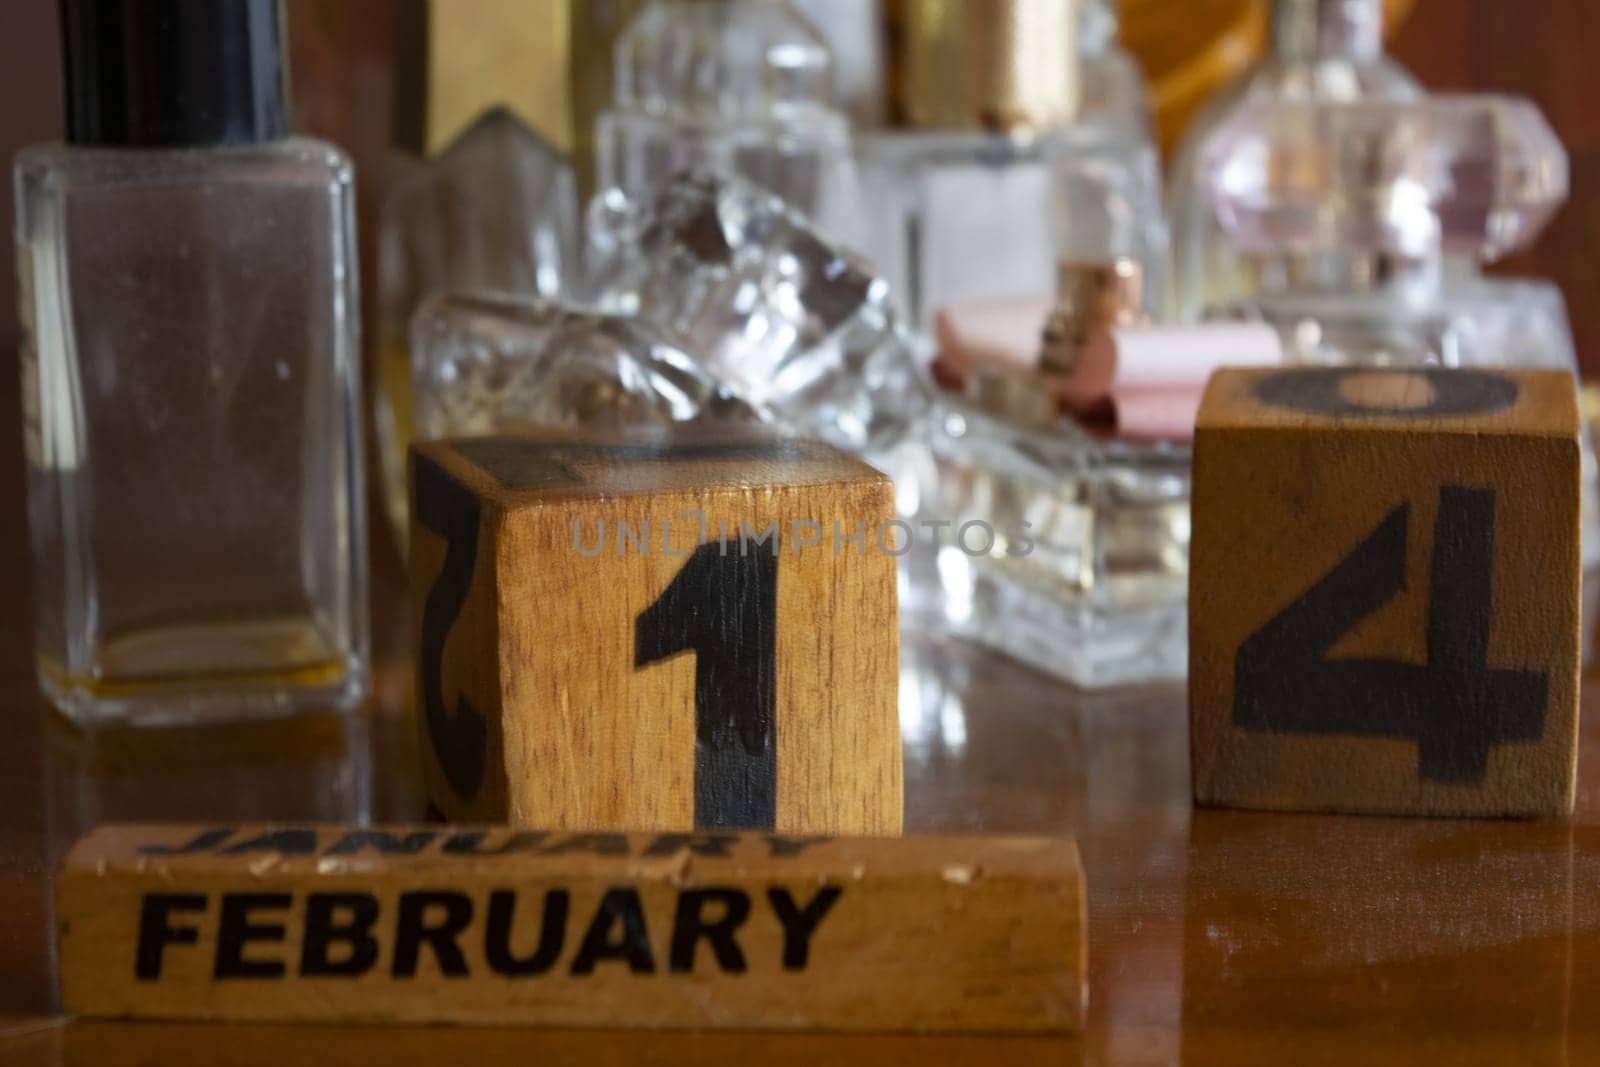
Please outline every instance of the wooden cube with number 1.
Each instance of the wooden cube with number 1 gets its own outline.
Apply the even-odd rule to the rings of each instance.
[[[451,819],[502,821],[543,828],[663,830],[722,827],[813,833],[895,834],[901,829],[902,783],[897,707],[898,651],[894,542],[881,540],[894,515],[890,480],[860,461],[819,444],[736,432],[685,434],[621,439],[497,438],[430,443],[413,449],[411,571],[424,773],[434,804]]]
[[[1207,388],[1195,439],[1190,601],[1190,717],[1194,795],[1199,803],[1252,808],[1465,816],[1554,816],[1570,811],[1574,796],[1578,708],[1580,553],[1580,447],[1575,382],[1563,371],[1318,368],[1218,371]]]

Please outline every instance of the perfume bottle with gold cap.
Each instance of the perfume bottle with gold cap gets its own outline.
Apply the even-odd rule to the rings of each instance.
[[[1263,265],[1242,253],[1219,220],[1206,186],[1215,175],[1207,172],[1206,158],[1216,160],[1221,131],[1236,129],[1241,117],[1264,102],[1315,104],[1400,102],[1419,99],[1424,93],[1413,77],[1383,51],[1383,0],[1274,0],[1271,11],[1271,43],[1266,56],[1206,104],[1190,125],[1173,162],[1168,206],[1172,231],[1172,267],[1167,308],[1170,319],[1182,322],[1199,320],[1208,305],[1247,297],[1264,290],[1293,283],[1296,275],[1327,273],[1336,267],[1327,261]]]
[[[817,31],[784,0],[656,0],[636,16],[615,47],[613,105],[597,119],[595,137],[597,180],[600,189],[617,189],[630,198],[647,198],[663,183],[689,168],[736,174],[773,192],[831,234],[848,235],[858,218],[859,192],[849,121],[833,104],[833,58]]]
[[[889,278],[913,324],[926,330],[942,309],[969,303],[1023,298],[1050,299],[1057,260],[1094,261],[1128,258],[1140,263],[1152,304],[1160,292],[1166,242],[1156,153],[1145,131],[1119,123],[1081,120],[1077,6],[1057,0],[999,0],[984,4],[906,0],[892,7],[888,33],[893,128],[861,138],[868,194],[865,249]]]

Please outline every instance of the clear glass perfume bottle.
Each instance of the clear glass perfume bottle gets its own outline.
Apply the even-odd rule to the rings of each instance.
[[[384,482],[384,498],[391,523],[404,535],[407,511],[405,456],[415,430],[409,337],[412,315],[429,294],[447,290],[478,290],[558,298],[579,287],[581,277],[576,233],[580,214],[574,172],[568,160],[509,110],[492,107],[432,158],[414,160],[393,180],[384,205],[380,242],[380,378],[375,414]]]
[[[771,193],[737,177],[693,171],[661,187],[650,198],[598,197],[591,206],[589,226],[591,275],[610,308],[653,324],[743,397],[795,427],[840,447],[870,455],[903,436],[908,418],[901,405],[915,403],[920,381],[911,343],[900,328],[888,288],[866,263],[825,238],[811,221]]]
[[[1201,158],[1213,154],[1217,132],[1243,111],[1263,101],[1341,103],[1415,100],[1423,94],[1415,79],[1382,50],[1383,0],[1272,0],[1270,49],[1262,60],[1206,104],[1187,129],[1172,165],[1168,205],[1172,232],[1172,267],[1167,312],[1174,322],[1196,321],[1208,305],[1246,297],[1276,282],[1238,254],[1228,234],[1219,225],[1204,186]]]
[[[634,317],[597,313],[534,297],[445,291],[428,298],[414,319],[412,344],[419,434],[426,439],[491,435],[535,429],[619,429],[693,421],[757,421],[757,413],[649,323]]]
[[[1142,264],[1152,304],[1158,299],[1167,251],[1157,155],[1145,129],[1102,119],[1079,121],[1080,88],[1077,10],[1057,0],[1007,0],[985,5],[909,0],[893,8],[891,106],[897,127],[861,137],[868,205],[863,249],[884,271],[913,327],[929,330],[940,311],[961,304],[1052,296],[1056,262],[1133,258]]]
[[[1490,281],[1479,268],[1531,244],[1568,195],[1567,153],[1534,105],[1519,98],[1490,95],[1439,95],[1408,102],[1327,103],[1259,101],[1240,109],[1217,128],[1200,160],[1197,191],[1210,208],[1214,224],[1262,283],[1257,291],[1209,308],[1255,307],[1276,318],[1297,307],[1320,328],[1320,340],[1308,329],[1287,338],[1294,353],[1324,361],[1357,361],[1373,355],[1357,336],[1342,350],[1332,334],[1393,327],[1398,361],[1403,327],[1449,332],[1418,341],[1433,362],[1567,366],[1575,364],[1558,291],[1546,283]],[[1508,331],[1505,319],[1554,308],[1557,322]],[[1480,319],[1470,328],[1455,319],[1462,314]]]
[[[783,0],[657,0],[637,15],[616,46],[614,103],[596,122],[596,153],[598,186],[640,196],[685,168],[702,167],[742,176],[774,192],[831,233],[848,234],[858,220],[859,190],[848,119],[833,105],[832,58],[818,33]]]
[[[59,708],[80,722],[202,720],[352,703],[366,689],[368,650],[354,247],[350,163],[329,145],[284,137],[281,12],[272,0],[206,5],[157,0],[139,7],[77,0],[63,5],[68,144],[25,149],[16,162],[23,393],[38,668],[41,685]]]
[[[1081,362],[1085,347],[1114,323],[1139,321],[1138,268],[1123,260],[1112,264],[1063,267],[1063,304],[1053,315],[1034,367],[1009,362],[966,367],[961,396],[942,395],[934,404],[926,428],[936,469],[924,513],[950,525],[935,557],[944,622],[952,631],[1085,689],[1183,676],[1186,666],[1186,599],[1189,525],[1190,451],[1187,440],[1109,438],[1092,434],[1062,413],[1060,398],[1070,368]]]
[[[1190,475],[1190,450],[1180,443],[1109,442],[1094,438],[1066,419],[1024,420],[1014,408],[997,413],[943,399],[935,407],[932,426],[938,489],[929,513],[948,518],[957,533],[970,522],[986,523],[988,529],[940,544],[936,558],[945,619],[954,632],[1086,689],[1184,676],[1186,665],[1186,608]],[[988,552],[973,552],[991,531],[996,541]]]

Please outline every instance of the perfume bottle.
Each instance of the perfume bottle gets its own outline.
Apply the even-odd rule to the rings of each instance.
[[[900,326],[888,288],[867,263],[827,239],[812,222],[775,195],[735,176],[699,171],[682,174],[647,198],[596,197],[589,216],[591,274],[609,310],[635,315],[658,328],[739,395],[801,431],[870,458],[903,438],[920,394],[920,376],[911,341]]]
[[[1205,105],[1187,129],[1172,165],[1169,210],[1172,233],[1172,268],[1167,311],[1172,321],[1187,322],[1199,319],[1207,305],[1248,296],[1277,282],[1276,276],[1262,274],[1257,265],[1241,257],[1219,224],[1204,189],[1203,156],[1213,155],[1218,129],[1261,101],[1348,103],[1417,100],[1423,93],[1416,80],[1382,50],[1383,0],[1272,0],[1270,49],[1263,59]]]
[[[414,318],[412,344],[419,435],[425,439],[484,436],[540,429],[627,429],[694,421],[759,421],[758,414],[649,323],[634,317],[604,314],[530,296],[444,291],[427,298]]]
[[[1074,419],[1063,417],[1061,398],[1089,343],[1115,324],[1142,321],[1139,268],[1124,259],[1106,264],[1064,266],[1061,272],[1063,306],[1052,315],[1046,343],[1032,345],[1037,361],[1029,367],[1015,358],[969,361],[948,350],[939,359],[962,363],[960,379],[942,379],[962,394],[940,396],[927,423],[936,472],[924,514],[949,526],[935,556],[944,624],[952,631],[1085,689],[1183,676],[1185,668],[1190,453],[1187,440],[1109,438],[1095,435]]]
[[[612,107],[598,118],[595,137],[599,189],[616,188],[631,196],[641,196],[682,170],[699,167],[740,175],[768,189],[831,233],[849,234],[859,218],[859,186],[848,119],[833,105],[833,59],[818,33],[784,0],[656,0],[638,14],[617,43],[614,60],[615,81]]]
[[[330,145],[286,137],[282,15],[274,0],[200,4],[172,0],[68,0],[62,5],[68,143],[24,149],[15,166],[25,440],[39,681],[51,700],[75,720],[196,721],[351,704],[366,690],[368,657],[356,281],[350,164]]]
[[[885,272],[912,327],[927,331],[945,308],[969,303],[1030,297],[1049,300],[1058,260],[1099,261],[1128,257],[1140,263],[1152,303],[1157,299],[1167,250],[1157,158],[1146,129],[1115,121],[1080,121],[1078,9],[1059,0],[1002,0],[984,5],[910,0],[895,6],[890,27],[892,128],[861,137],[868,205],[864,250]]]
[[[1213,316],[1251,312],[1283,326],[1291,357],[1320,362],[1429,362],[1447,365],[1576,366],[1559,289],[1543,281],[1486,278],[1481,268],[1531,244],[1568,195],[1568,161],[1564,149],[1534,104],[1518,98],[1484,94],[1430,96],[1413,102],[1311,103],[1262,101],[1244,108],[1218,127],[1200,162],[1199,192],[1212,211],[1215,226],[1264,283],[1257,292],[1207,306]]]
[[[492,106],[432,158],[400,157],[383,207],[380,242],[380,379],[374,408],[386,510],[395,529],[403,537],[407,527],[406,452],[415,434],[409,337],[412,315],[429,294],[447,290],[480,290],[559,298],[580,284],[577,232],[579,212],[574,170],[566,158],[510,111]]]

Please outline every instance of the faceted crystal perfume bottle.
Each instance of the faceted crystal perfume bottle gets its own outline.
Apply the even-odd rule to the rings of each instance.
[[[737,177],[692,172],[662,187],[647,201],[631,201],[615,189],[592,205],[590,230],[595,308],[505,294],[446,292],[429,299],[413,321],[411,347],[419,433],[426,436],[496,432],[517,421],[556,426],[613,418],[618,422],[760,417],[869,455],[904,442],[927,400],[909,340],[897,325],[884,283],[847,254],[824,242],[808,221],[773,194]]]
[[[576,233],[580,214],[573,170],[566,158],[508,110],[495,108],[486,112],[432,159],[414,161],[394,179],[383,209],[381,239],[381,341],[376,417],[387,509],[398,531],[406,525],[405,455],[414,433],[409,331],[412,315],[429,294],[446,290],[510,292],[556,299],[578,285],[581,277]]]
[[[896,128],[861,137],[867,196],[864,252],[883,269],[913,327],[928,330],[939,311],[963,304],[1027,297],[1050,298],[1058,260],[1099,261],[1128,256],[1140,262],[1156,299],[1167,251],[1157,158],[1145,128],[1108,118],[1124,105],[1104,101],[1110,110],[1080,122],[1077,8],[1056,0],[1000,0],[993,4],[955,4],[933,0],[909,0],[893,8],[891,105]]]
[[[68,144],[27,148],[16,161],[22,376],[38,672],[48,697],[75,720],[204,721],[351,704],[366,690],[368,653],[356,270],[350,162],[332,146],[286,137],[280,11],[276,3],[110,5],[87,0],[63,4]]]
[[[1228,233],[1219,224],[1204,188],[1203,157],[1214,156],[1218,130],[1259,102],[1349,103],[1415,100],[1423,94],[1413,77],[1383,52],[1383,0],[1272,0],[1270,50],[1260,62],[1207,103],[1188,128],[1172,165],[1168,207],[1172,232],[1172,273],[1167,310],[1174,322],[1196,321],[1208,305],[1247,297],[1280,281],[1275,275],[1263,276],[1256,264],[1240,257]]]
[[[859,191],[848,120],[833,104],[832,58],[818,33],[783,0],[657,0],[637,15],[616,46],[614,105],[599,118],[595,134],[599,188],[619,188],[631,196],[643,195],[685,168],[700,167],[744,177],[772,191],[832,233],[849,234],[858,219]]]
[[[1241,109],[1217,128],[1199,163],[1201,197],[1211,204],[1215,223],[1260,278],[1271,283],[1252,295],[1208,306],[1211,317],[1258,318],[1275,326],[1283,336],[1287,359],[1306,362],[1405,365],[1554,367],[1576,371],[1576,359],[1561,292],[1550,282],[1484,276],[1480,267],[1531,244],[1568,194],[1567,154],[1535,106],[1523,99],[1485,94],[1429,97],[1410,102],[1313,103],[1259,101]],[[1600,520],[1591,455],[1585,487],[1585,562],[1600,562]]]
[[[616,192],[596,198],[589,219],[591,283],[610,310],[636,316],[656,327],[747,401],[795,428],[868,456],[899,444],[918,415],[924,395],[912,344],[899,326],[886,282],[851,254],[828,242],[811,222],[773,194],[738,178],[701,171],[687,173],[646,197],[630,199]]]
[[[578,310],[534,297],[444,292],[429,298],[415,317],[411,350],[414,364],[418,435],[424,439],[489,435],[533,428],[626,428],[698,420],[750,420],[757,414],[652,326],[637,319]]]

